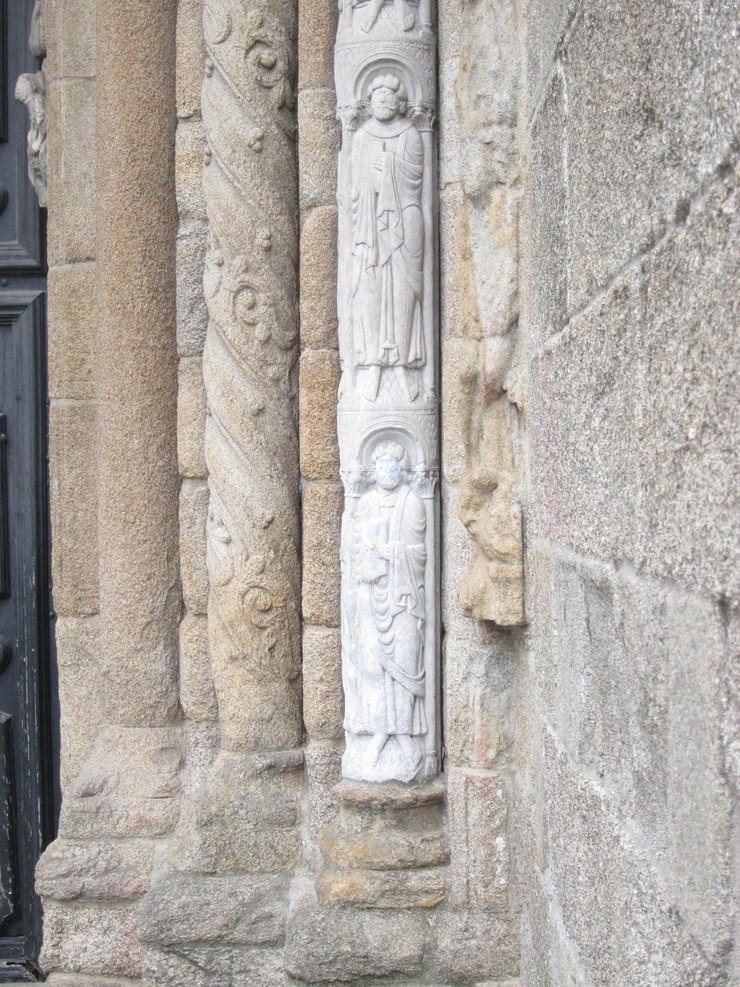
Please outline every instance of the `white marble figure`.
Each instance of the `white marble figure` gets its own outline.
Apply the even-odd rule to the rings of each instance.
[[[382,441],[373,452],[374,484],[359,500],[350,520],[350,579],[353,598],[355,646],[344,665],[347,745],[342,764],[344,777],[371,781],[414,780],[422,765],[426,732],[424,647],[426,611],[425,595],[426,535],[426,514],[424,502],[410,486],[408,453],[400,443]]]
[[[410,401],[414,401],[419,393],[418,374],[413,373],[425,364],[423,309],[424,216],[421,208],[424,154],[421,137],[406,113],[406,94],[401,80],[393,74],[380,74],[371,81],[369,94],[371,115],[354,136],[351,159],[352,273],[351,308],[353,339],[353,363],[356,368],[367,368],[362,393],[367,400],[376,400],[383,367],[394,368]]]

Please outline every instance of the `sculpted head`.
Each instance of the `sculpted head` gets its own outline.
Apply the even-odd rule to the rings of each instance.
[[[383,490],[392,490],[405,480],[409,465],[409,459],[407,451],[400,443],[390,441],[380,443],[375,447],[372,457],[376,482]]]
[[[402,82],[397,76],[391,74],[377,75],[371,82],[369,92],[372,114],[375,119],[383,122],[393,120],[398,116],[406,114],[407,100],[405,88]]]

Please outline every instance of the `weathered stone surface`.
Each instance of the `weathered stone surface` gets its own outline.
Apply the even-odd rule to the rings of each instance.
[[[209,591],[208,574],[206,563],[206,531],[209,497],[208,485],[204,482],[186,480],[182,485],[180,495],[180,567],[184,602],[188,611],[194,614],[205,614],[208,609],[208,595]]]
[[[341,515],[344,501],[342,488],[340,483],[319,481],[306,483],[303,490],[303,521],[304,525],[303,542],[303,617],[308,624],[337,627],[340,620],[340,595],[339,574]]]
[[[179,830],[168,857],[170,865],[177,870],[211,874],[250,872],[275,873],[290,871],[298,862],[301,846],[299,825],[303,783],[303,752],[299,750],[255,753],[236,753],[221,750],[207,778],[191,799],[188,819]]]
[[[141,983],[139,979],[99,977],[94,975],[77,974],[52,973],[45,981],[53,987],[140,987]]]
[[[724,772],[719,705],[720,678],[726,644],[722,612],[714,603],[681,593],[671,593],[667,605],[667,663],[669,670],[669,705],[667,739],[667,842],[664,868],[669,891],[688,930],[706,956],[720,965],[733,938],[733,922],[727,904],[731,894],[731,873],[733,793]]]
[[[303,635],[303,700],[304,720],[310,741],[321,740],[341,740],[343,736],[342,722],[343,716],[343,697],[341,671],[341,643],[338,629],[308,626],[304,626]]]
[[[48,313],[49,335],[48,358],[49,398],[90,399],[95,398],[95,342],[96,310],[95,283],[96,269],[93,263],[65,265],[50,269],[48,277],[49,307]]]
[[[640,440],[642,447],[646,562],[652,573],[690,588],[740,599],[740,570],[736,563],[737,477],[740,473],[740,460],[736,438],[740,430],[740,406],[736,400],[738,348],[736,328],[740,315],[740,302],[732,287],[737,274],[736,245],[740,236],[740,196],[734,179],[715,183],[704,199],[693,205],[685,229],[675,229],[644,263],[645,308],[641,344],[645,362]]]
[[[71,840],[134,836],[157,837],[170,832],[178,818],[181,762],[180,733],[178,729],[108,728],[99,734],[95,747],[75,782],[67,792],[59,825],[60,837]]]
[[[472,410],[479,379],[481,348],[478,340],[453,338],[444,341],[442,349],[442,389],[444,396],[443,408],[442,459],[443,475],[448,482],[457,483],[469,466],[469,444]]]
[[[422,970],[428,929],[424,917],[403,911],[394,912],[391,928],[387,916],[366,911],[325,909],[310,903],[302,903],[290,914],[285,955],[286,967],[290,975],[299,982],[318,983],[325,981],[353,981],[364,977],[413,976]]]
[[[50,483],[51,514],[54,527],[52,558],[54,606],[60,615],[79,616],[94,614],[99,608],[97,515],[98,509],[98,468],[96,460],[96,435],[97,407],[90,403],[61,404],[52,402],[49,419],[49,440],[50,460],[53,465]]]
[[[732,561],[733,476],[738,468],[730,452],[738,414],[731,398],[734,337],[728,321],[736,300],[721,300],[731,270],[732,196],[719,185],[689,218],[686,228],[669,235],[644,265],[646,303],[643,321],[640,317],[640,271],[633,268],[541,353],[532,370],[532,467],[536,508],[545,530],[556,539],[602,559],[623,558],[657,576],[681,580],[688,588],[738,594]],[[698,285],[715,284],[709,295],[718,300],[715,310],[697,296]],[[631,499],[615,493],[621,486],[638,492]],[[714,353],[710,368],[703,353]]]
[[[178,352],[181,357],[188,357],[202,354],[205,342],[208,318],[203,286],[203,271],[207,246],[207,226],[201,221],[180,222],[177,237],[177,341]]]
[[[337,347],[336,277],[337,273],[337,210],[333,207],[323,207],[310,210],[303,221],[301,229],[301,289],[300,308],[302,349],[332,349]],[[329,441],[331,433],[327,432],[324,441]]]
[[[96,120],[96,83],[90,79],[71,79],[52,83],[49,89],[48,100],[49,191],[47,251],[49,267],[95,258],[96,190],[95,146]],[[65,134],[86,134],[86,140],[66,139]]]
[[[604,295],[547,346],[531,366],[530,394],[532,503],[537,519],[537,529],[581,552],[607,560],[616,557],[630,559],[638,568],[643,560],[645,537],[644,516],[638,496],[629,499],[616,493],[620,488],[641,491],[642,436],[640,427],[643,401],[641,358],[642,335],[638,326],[639,274],[632,268]]]
[[[193,945],[178,948],[176,952],[163,951],[148,945],[145,950],[142,987],[289,987],[290,982],[283,968],[283,953],[281,949],[255,948],[240,946]]]
[[[475,980],[481,978],[516,976],[519,971],[519,921],[506,917],[496,917],[470,912],[449,911],[440,913],[434,920],[436,946],[434,968],[438,976],[455,980]]]
[[[508,635],[502,634],[486,648],[468,642],[451,640],[446,642],[444,650],[444,679],[447,684],[445,699],[447,752],[452,765],[489,768],[502,761],[505,754],[512,746],[514,733],[513,710],[514,672],[512,645]]]
[[[440,866],[446,863],[448,856],[445,835],[441,825],[437,827],[413,825],[403,831],[384,824],[380,818],[372,828],[361,829],[337,826],[324,832],[321,842],[322,851],[335,866],[346,869],[354,868],[370,870],[405,869]]]
[[[567,48],[566,76],[568,91],[568,165],[569,307],[577,311],[596,288],[603,288],[616,271],[660,236],[681,202],[693,197],[713,157],[716,165],[724,150],[707,148],[713,136],[706,126],[706,87],[716,69],[712,61],[703,61],[704,32],[713,37],[712,21],[703,21],[696,5],[689,2],[674,3],[668,10],[653,4],[635,9],[625,0],[584,3],[582,17],[575,23]],[[614,207],[619,211],[619,222],[614,222]]]
[[[178,459],[181,476],[192,478],[205,478],[207,474],[204,446],[206,411],[206,398],[202,372],[202,361],[197,357],[180,359],[178,374]]]
[[[218,717],[218,706],[212,679],[208,649],[208,630],[206,617],[187,614],[180,625],[179,647],[180,667],[180,700],[185,716],[192,720],[203,721],[216,721]]]
[[[98,282],[97,366],[100,584],[102,649],[110,684],[105,711],[113,724],[162,727],[180,715],[177,693],[177,626],[181,605],[178,560],[176,415],[177,389],[175,246],[177,219],[174,196],[162,193],[174,182],[174,143],[161,135],[173,132],[175,95],[174,40],[176,5],[171,1],[147,7],[100,0],[97,6],[97,139],[94,143],[98,194],[95,221]]]
[[[218,877],[172,873],[157,882],[143,902],[139,920],[139,937],[142,942],[168,947],[198,943],[209,944],[275,945],[284,938],[287,900],[287,881],[283,878],[262,878],[254,875]]]
[[[575,768],[569,757],[548,738],[547,755],[546,794],[550,831],[554,888],[561,905],[565,928],[575,945],[595,987],[606,987],[616,982],[637,980],[663,987],[676,987],[687,982],[702,984],[721,983],[721,948],[714,962],[691,936],[678,910],[671,907],[666,888],[646,854],[630,839],[619,824],[614,809],[594,784]]]
[[[469,275],[462,278],[462,263],[469,253],[464,194],[458,183],[451,180],[448,184],[443,184],[439,192],[440,250],[440,270],[445,288],[440,297],[440,334],[443,345],[449,339],[473,334],[468,331],[476,326],[474,299],[469,296]],[[452,396],[443,390],[442,396],[443,404]],[[445,373],[445,360],[443,356],[441,372]],[[444,153],[445,142],[441,141],[441,149]],[[444,89],[440,97],[444,99]]]
[[[64,712],[60,725],[61,733],[61,788],[64,793],[76,777],[93,749],[103,719],[99,699],[104,684],[99,653],[99,619],[95,616],[81,618],[58,616],[56,622],[56,649],[59,678],[60,705]]]
[[[573,16],[580,5],[580,0],[532,0],[526,6],[527,40],[527,58],[529,102],[532,112],[536,110],[543,96],[543,92],[552,81],[553,66],[563,48],[563,41],[572,22]]]
[[[336,99],[333,89],[314,89],[300,91],[298,98],[298,110],[300,153],[300,207],[302,211],[319,206],[333,206],[335,202],[337,166],[337,153],[339,149],[339,129],[336,119]]]
[[[179,0],[178,5],[177,21],[176,92],[178,117],[182,119],[200,115],[200,97],[205,59],[205,46],[203,40],[202,22],[203,14],[203,0]]]
[[[339,358],[334,350],[304,351],[301,358],[300,375],[301,474],[311,480],[337,480],[339,473],[339,455],[336,440],[336,400],[340,377]]]
[[[65,901],[79,900],[88,901],[123,901],[141,897],[149,889],[155,846],[154,842],[144,839],[109,841],[104,840],[76,842],[69,840],[58,840],[46,850],[36,869],[36,892],[46,900]]]
[[[325,746],[318,744],[309,744],[306,749],[306,771],[308,787],[309,811],[309,819],[314,845],[311,849],[314,858],[317,858],[316,842],[320,833],[336,819],[339,809],[339,799],[336,787],[341,780],[341,761],[342,751],[340,747]]]
[[[508,815],[511,797],[506,777],[500,773],[479,772],[454,770],[450,773],[448,798],[451,853],[450,864],[450,901],[453,906],[471,909],[484,909],[508,913],[509,898],[510,858]]]
[[[336,32],[337,8],[333,5],[324,3],[319,0],[302,0],[299,4],[298,39],[299,53],[299,69],[298,84],[299,90],[319,88],[331,88],[333,84],[333,44]]]
[[[365,909],[430,909],[444,901],[446,892],[446,868],[421,868],[417,870],[397,870],[389,871],[377,870],[365,871],[358,869],[347,871],[324,868],[317,877],[317,888],[320,901],[328,907],[355,907]]]
[[[202,122],[197,116],[192,119],[178,121],[175,138],[175,178],[177,203],[180,226],[178,230],[178,241],[199,224],[205,224],[207,220],[202,178],[203,160],[206,144],[205,134]],[[202,288],[203,265],[198,272]],[[178,296],[181,289],[178,281]]]
[[[65,3],[44,3],[44,16],[46,20],[46,39],[49,61],[46,72],[54,79],[68,78],[73,79],[94,78],[96,70],[96,53],[95,49],[96,27],[95,8],[91,6],[87,0],[65,0]]]
[[[567,315],[567,269],[565,139],[566,116],[565,105],[566,87],[562,68],[556,68],[533,120],[529,165],[526,175],[525,205],[523,216],[522,277],[537,290],[525,291],[524,311],[529,339],[534,345],[564,326]],[[543,5],[553,11],[553,6],[549,1]]]
[[[137,978],[141,974],[142,948],[137,936],[138,903],[129,904],[117,902],[113,906],[98,902],[91,904],[62,903],[47,899],[44,910],[44,932],[41,965],[48,973],[60,970],[67,972],[78,971],[83,974]]]
[[[516,474],[510,474],[500,459],[498,464],[488,468],[473,464],[460,483],[461,507],[460,518],[476,544],[477,551],[459,586],[459,597],[464,615],[481,620],[488,620],[500,627],[518,627],[525,623],[523,573],[522,514]],[[478,448],[476,462],[491,462],[486,453],[490,450]],[[505,411],[503,400],[501,411]]]

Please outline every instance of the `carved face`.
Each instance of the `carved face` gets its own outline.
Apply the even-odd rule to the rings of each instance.
[[[371,102],[371,111],[374,118],[381,121],[388,121],[393,119],[399,114],[400,108],[400,102],[398,94],[388,87],[381,86],[372,91]]]
[[[381,488],[385,490],[393,490],[398,486],[401,480],[401,464],[396,458],[390,455],[382,455],[375,461],[375,473],[376,481]]]

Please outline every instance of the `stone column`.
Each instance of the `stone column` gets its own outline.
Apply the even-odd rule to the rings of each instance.
[[[224,2],[213,0],[205,5],[204,24],[207,54],[202,110],[207,145],[203,183],[211,233],[204,279],[210,319],[203,361],[208,408],[206,451],[210,490],[208,527],[209,641],[224,751],[280,750],[299,746],[303,735],[300,708],[300,595],[297,412],[297,182],[293,45],[296,32],[295,2],[253,2],[239,18]]]
[[[342,636],[346,746],[343,762],[344,778],[366,781],[411,781],[434,776],[439,769],[438,660],[439,656],[438,557],[438,385],[436,167],[436,41],[430,2],[375,0],[361,7],[344,2],[334,51],[338,112],[344,129],[338,176],[339,232],[338,314],[342,376],[339,394],[338,426],[341,465],[346,497],[342,542]]]
[[[300,673],[300,537],[297,418],[298,307],[297,300],[298,225],[295,108],[296,1],[257,0],[238,4],[222,0],[206,0],[202,14],[206,53],[201,109],[205,142],[203,190],[209,227],[203,284],[209,319],[202,362],[207,406],[205,452],[209,489],[207,526],[208,640],[222,746],[202,785],[188,801],[166,865],[142,910],[139,934],[146,947],[147,987],[186,987],[206,975],[221,977],[225,969],[254,983],[282,982],[282,955],[291,871],[300,858],[303,767]],[[198,923],[183,923],[182,900],[197,902]],[[235,924],[230,917],[235,906],[241,915]]]
[[[178,480],[176,454],[175,241],[177,222],[174,195],[175,53],[175,0],[146,5],[132,0],[100,0],[95,6],[96,99],[95,175],[85,175],[84,191],[55,182],[65,169],[53,170],[49,196],[54,225],[49,245],[55,253],[78,224],[79,211],[62,214],[61,206],[79,196],[88,202],[89,184],[96,188],[95,209],[85,213],[91,240],[94,227],[96,270],[80,272],[80,302],[93,281],[96,286],[94,388],[98,401],[97,429],[91,442],[97,453],[97,505],[100,635],[88,643],[98,654],[100,691],[76,692],[90,705],[90,718],[98,723],[94,745],[74,782],[66,788],[57,841],[46,851],[37,869],[37,887],[44,900],[44,942],[41,962],[52,983],[78,983],[89,977],[138,978],[142,971],[142,951],[137,934],[141,896],[149,885],[157,842],[171,833],[179,811],[180,748],[177,661],[177,632],[181,603],[178,550]],[[93,46],[85,31],[78,37],[74,5],[54,5],[53,59],[69,58],[71,76],[77,63],[66,47],[71,36]],[[63,133],[64,149],[91,136],[82,128]],[[78,480],[86,505],[89,497],[85,475]],[[83,350],[89,339],[69,340]],[[76,628],[64,627],[65,635],[80,634]]]
[[[108,711],[111,722],[127,726],[164,725],[178,716],[177,629],[180,606],[178,559],[178,481],[176,451],[177,364],[175,334],[175,240],[177,224],[174,190],[175,74],[174,56],[175,0],[150,5],[120,0],[100,0],[97,7],[97,105],[99,134],[97,166],[99,187],[97,247],[98,265],[99,523],[101,568],[100,591],[103,620],[102,649],[109,667]]]

